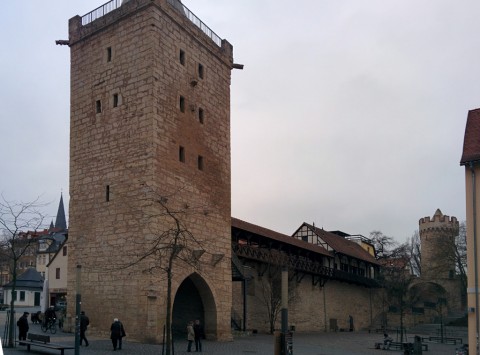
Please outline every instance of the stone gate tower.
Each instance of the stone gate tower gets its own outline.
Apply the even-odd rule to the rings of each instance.
[[[442,298],[446,298],[449,312],[458,311],[462,309],[461,283],[460,279],[456,277],[455,242],[455,238],[459,232],[459,223],[456,217],[444,215],[438,208],[433,217],[424,217],[419,220],[419,231],[421,242],[421,277],[419,281],[431,285],[437,286],[435,297]],[[432,301],[438,301],[438,299],[432,299]]]
[[[162,342],[167,306],[166,256],[158,250],[152,258],[140,259],[158,236],[171,228],[172,220],[166,216],[165,205],[170,212],[184,211],[180,217],[181,227],[190,233],[188,248],[179,247],[173,262],[172,295],[173,318],[184,331],[186,320],[198,318],[204,323],[207,336],[221,340],[230,340],[231,283],[230,86],[233,48],[226,40],[222,40],[178,0],[113,0],[84,16],[73,17],[69,22],[69,44],[71,52],[70,213],[69,245],[68,318],[72,321],[74,314],[76,287],[80,285],[82,308],[90,317],[93,332],[106,334],[114,317],[122,319],[132,339],[150,342]],[[81,283],[76,282],[75,274],[80,274]]]
[[[455,238],[458,234],[459,228],[459,224],[456,218],[443,215],[439,208],[437,209],[432,219],[429,217],[420,218],[419,223],[419,230],[421,241],[421,274],[422,278],[444,279],[451,279],[455,273],[455,255],[454,250],[455,242]]]

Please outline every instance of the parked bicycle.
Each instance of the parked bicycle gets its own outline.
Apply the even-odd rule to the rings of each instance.
[[[41,327],[42,331],[46,333],[48,330],[53,334],[55,334],[57,330],[56,318],[53,318],[47,321],[46,320],[42,323]]]

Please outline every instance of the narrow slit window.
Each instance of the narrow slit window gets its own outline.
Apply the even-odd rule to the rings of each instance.
[[[110,187],[108,184],[106,187],[106,202],[109,202],[110,200]]]
[[[179,102],[180,110],[181,112],[185,112],[185,98],[182,96],[180,96]]]
[[[182,146],[180,146],[179,149],[179,161],[184,163],[185,161],[185,148]]]
[[[112,49],[111,47],[107,47],[107,62],[111,62],[112,58]]]
[[[102,111],[102,105],[101,100],[97,100],[96,103],[96,113],[101,113]]]
[[[116,92],[113,96],[113,107],[118,107],[119,101],[119,97],[117,93]]]
[[[198,75],[200,79],[203,79],[204,77],[204,69],[203,65],[199,63],[198,66]]]
[[[203,124],[204,122],[204,110],[201,108],[199,108],[198,113],[198,118],[200,123]]]
[[[182,65],[185,65],[185,51],[181,50],[180,51],[179,56],[179,60]]]
[[[201,156],[199,155],[197,160],[198,168],[199,170],[203,171],[204,167],[204,161],[203,156]]]

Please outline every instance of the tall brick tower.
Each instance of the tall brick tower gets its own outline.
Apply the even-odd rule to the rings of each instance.
[[[76,289],[79,284],[83,307],[90,319],[93,334],[107,335],[114,317],[122,319],[130,338],[150,342],[161,342],[166,315],[166,276],[164,271],[166,256],[157,256],[156,261],[144,261],[125,267],[142,253],[142,248],[170,226],[171,221],[158,216],[165,215],[164,207],[154,201],[159,195],[172,211],[189,208],[196,213],[182,214],[181,221],[195,239],[195,265],[185,263],[176,258],[173,265],[172,294],[173,319],[183,332],[187,320],[198,318],[204,323],[207,336],[220,340],[230,340],[231,284],[230,81],[233,62],[233,48],[226,40],[222,40],[178,0],[113,0],[84,16],[73,17],[69,22],[69,43],[71,54],[70,205],[68,307],[67,318],[73,322]],[[80,274],[80,283],[76,282],[75,274]]]
[[[455,256],[454,252],[455,238],[458,234],[459,228],[459,224],[456,217],[451,217],[443,215],[439,208],[437,209],[432,219],[429,217],[420,218],[419,223],[419,230],[421,241],[421,266],[422,278],[449,279],[455,275]]]

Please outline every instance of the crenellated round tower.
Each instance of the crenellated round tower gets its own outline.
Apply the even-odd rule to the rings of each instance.
[[[459,228],[459,223],[456,217],[444,215],[438,208],[433,217],[424,217],[419,220],[419,231],[421,242],[421,277],[424,279],[450,279],[454,278],[455,272],[455,238],[458,234]]]

